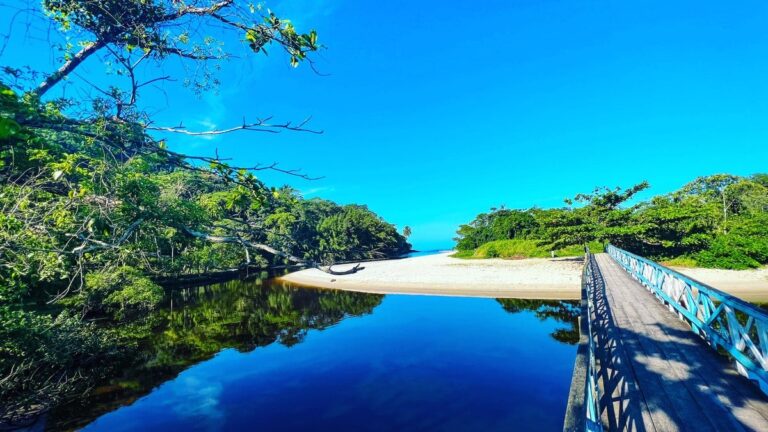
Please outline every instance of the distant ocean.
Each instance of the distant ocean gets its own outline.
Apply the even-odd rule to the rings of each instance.
[[[416,251],[403,255],[403,257],[416,257],[421,256],[432,255],[450,251],[450,249],[436,249],[434,250]]]

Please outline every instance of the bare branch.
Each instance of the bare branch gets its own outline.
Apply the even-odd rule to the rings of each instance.
[[[251,242],[238,236],[217,236],[194,230],[187,227],[181,227],[182,231],[191,236],[196,238],[215,243],[233,243],[252,248],[262,250],[271,254],[282,257],[292,262],[314,268],[333,275],[345,275],[355,273],[365,268],[359,263],[347,270],[339,271],[332,270],[333,264],[324,267],[313,261],[302,259],[264,244]]]
[[[138,219],[128,226],[123,234],[113,243],[106,243],[95,239],[78,236],[85,242],[80,246],[74,248],[71,252],[80,255],[95,250],[107,248],[116,249],[130,237],[130,236],[139,226],[145,220],[143,217]],[[86,247],[87,243],[92,243],[96,246]]]
[[[223,129],[217,129],[201,131],[192,131],[188,130],[182,125],[174,127],[168,127],[145,125],[145,129],[157,131],[175,133],[194,136],[219,135],[243,130],[250,131],[273,133],[278,133],[282,130],[286,130],[311,133],[314,134],[323,134],[322,130],[319,131],[305,128],[303,127],[312,119],[309,117],[295,126],[290,122],[279,124],[268,123],[271,117],[264,119],[260,119],[252,123],[247,123],[244,121],[241,125]]]

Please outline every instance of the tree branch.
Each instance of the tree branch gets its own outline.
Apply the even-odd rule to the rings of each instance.
[[[181,227],[181,230],[190,236],[210,242],[217,243],[232,243],[239,244],[268,252],[268,253],[288,259],[289,261],[301,264],[316,266],[315,262],[310,262],[284,252],[278,250],[270,246],[264,244],[251,242],[235,236],[217,236],[190,229],[187,227]]]
[[[212,235],[191,229],[187,227],[181,227],[181,230],[188,235],[196,238],[215,243],[232,243],[265,251],[271,254],[285,258],[290,261],[299,264],[314,268],[333,275],[345,275],[355,273],[365,268],[359,263],[350,269],[342,271],[336,271],[332,269],[333,264],[324,268],[314,261],[307,261],[264,244],[258,243],[254,243],[236,236],[218,236]]]
[[[259,119],[255,122],[251,123],[244,122],[240,125],[224,129],[216,129],[201,131],[192,131],[188,130],[182,125],[171,127],[144,125],[144,129],[157,131],[175,133],[194,136],[219,135],[243,130],[261,132],[274,133],[278,133],[282,130],[286,130],[302,132],[306,132],[314,134],[321,134],[324,132],[305,128],[303,127],[312,119],[309,117],[295,126],[290,122],[279,124],[268,123],[271,117],[264,119]]]
[[[80,255],[95,250],[107,248],[111,248],[113,249],[118,247],[127,240],[130,235],[135,231],[144,220],[144,218],[139,218],[130,225],[127,228],[123,234],[113,243],[106,243],[95,239],[85,238],[81,238],[84,242],[83,244],[73,249],[72,253]],[[85,247],[88,242],[96,244],[95,246]]]
[[[163,22],[175,20],[185,15],[211,15],[224,8],[231,5],[234,0],[223,0],[206,7],[202,7],[188,6],[163,16],[158,22]]]
[[[43,81],[33,93],[39,97],[41,97],[49,90],[81,64],[86,59],[97,51],[105,46],[106,42],[102,40],[97,40],[97,41],[89,43],[69,60],[64,63],[58,70],[46,77]]]

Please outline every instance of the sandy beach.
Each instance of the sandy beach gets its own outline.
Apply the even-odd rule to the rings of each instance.
[[[768,303],[768,267],[752,270],[731,270],[696,268],[681,268],[673,267],[673,269],[688,276],[693,279],[721,290],[747,301],[763,303]]]
[[[304,270],[286,275],[280,279],[297,285],[377,293],[420,294],[503,298],[548,299],[580,299],[581,260],[573,258],[509,260],[499,259],[471,260],[451,258],[452,251],[439,254],[394,260],[363,263],[365,269],[350,275],[334,276],[315,269]],[[343,270],[352,266],[335,266],[333,270]]]
[[[450,258],[451,251],[438,254],[402,259],[363,263],[364,269],[354,274],[337,276],[328,274],[316,269],[303,270],[285,275],[280,279],[296,285],[376,293],[420,294],[501,298],[548,299],[576,299],[580,297],[581,260],[576,258],[542,258],[515,260],[496,259],[470,260]],[[692,278],[749,301],[768,302],[768,268],[742,271],[691,268],[674,268]],[[343,270],[353,265],[335,266],[334,270]]]

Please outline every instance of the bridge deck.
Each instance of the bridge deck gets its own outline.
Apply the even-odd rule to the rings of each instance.
[[[603,423],[611,430],[668,431],[687,430],[700,432],[707,431],[734,431],[749,430],[768,431],[768,400],[753,383],[737,373],[724,356],[718,355],[668,309],[606,254],[598,254],[596,258],[598,283],[594,293],[596,315],[593,319],[597,334],[598,358],[604,397],[601,402]]]

